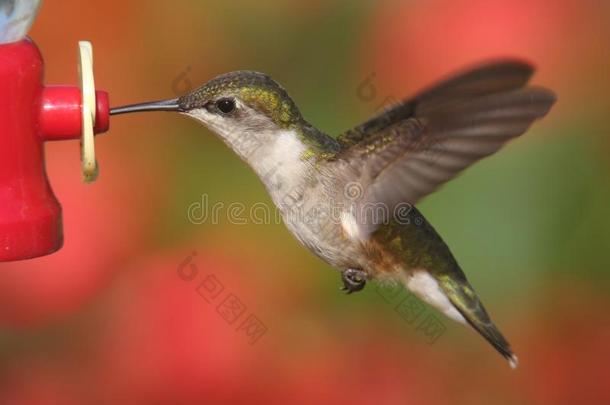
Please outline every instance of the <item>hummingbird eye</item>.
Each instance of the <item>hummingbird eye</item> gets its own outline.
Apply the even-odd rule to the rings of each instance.
[[[216,101],[216,106],[221,113],[227,114],[231,113],[235,108],[235,102],[233,99],[229,98],[223,98]]]

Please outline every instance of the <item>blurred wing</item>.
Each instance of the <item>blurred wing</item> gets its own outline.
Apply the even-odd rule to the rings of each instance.
[[[356,204],[356,218],[361,236],[370,234],[378,225],[387,221],[399,204],[406,203],[414,204],[478,160],[499,150],[507,141],[524,133],[533,122],[547,113],[555,100],[554,94],[547,89],[525,86],[533,71],[529,65],[521,62],[508,61],[486,65],[450,79],[408,101],[402,103],[342,135],[339,140],[344,149],[337,155],[337,160],[350,167],[348,181],[355,182],[363,189]],[[383,202],[385,215],[380,216],[378,211],[363,209],[365,207]]]
[[[423,91],[411,99],[398,104],[358,126],[339,136],[338,140],[345,147],[351,146],[373,135],[399,121],[413,117],[416,113],[431,109],[452,99],[469,98],[521,88],[527,83],[533,73],[533,69],[529,64],[514,60],[507,60],[483,65],[479,67],[451,77],[430,88]]]

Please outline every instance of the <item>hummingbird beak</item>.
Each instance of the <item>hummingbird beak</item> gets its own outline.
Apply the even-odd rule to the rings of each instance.
[[[184,112],[185,110],[179,105],[178,98],[173,99],[158,101],[135,104],[124,106],[112,108],[110,111],[110,115],[114,115],[137,112],[158,111],[169,111]]]

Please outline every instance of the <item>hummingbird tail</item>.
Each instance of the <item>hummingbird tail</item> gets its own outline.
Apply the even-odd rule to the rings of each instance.
[[[518,358],[513,352],[509,343],[494,324],[471,286],[465,279],[459,280],[446,279],[441,282],[441,287],[446,293],[451,302],[468,323],[496,349],[501,355],[507,359],[511,368],[515,369],[518,364]]]
[[[452,319],[465,324],[469,324],[493,346],[501,355],[507,359],[512,369],[518,365],[518,359],[512,351],[508,342],[493,323],[473,289],[468,282],[464,274],[456,264],[452,264],[452,272],[432,272],[421,269],[403,273],[403,281],[406,287],[419,297]]]
[[[487,322],[483,321],[483,323],[478,317],[474,318],[465,315],[467,322],[481,335],[507,360],[511,368],[514,369],[518,366],[518,358],[512,351],[508,342],[493,323],[487,317]]]

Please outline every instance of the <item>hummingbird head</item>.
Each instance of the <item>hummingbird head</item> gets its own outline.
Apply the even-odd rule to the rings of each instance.
[[[240,143],[256,140],[267,144],[280,134],[295,129],[303,120],[297,106],[282,87],[268,76],[262,73],[250,71],[237,71],[220,75],[184,96],[174,99],[132,105],[113,109],[110,114],[149,111],[176,111],[195,119],[214,132],[239,153]]]
[[[287,93],[281,86],[265,74],[251,71],[237,71],[218,76],[197,89],[186,95],[176,100],[184,114],[191,116],[222,136],[227,136],[227,132],[239,132],[245,134],[254,132],[277,131],[290,129],[296,125],[302,120],[299,110]]]
[[[111,109],[111,115],[135,112],[152,111],[175,111],[195,119],[216,134],[241,157],[253,166],[258,166],[261,160],[293,160],[302,155],[313,156],[308,152],[338,150],[338,144],[334,139],[319,131],[304,120],[298,108],[282,86],[263,73],[251,71],[237,71],[218,76],[191,92],[179,98],[131,105]]]

